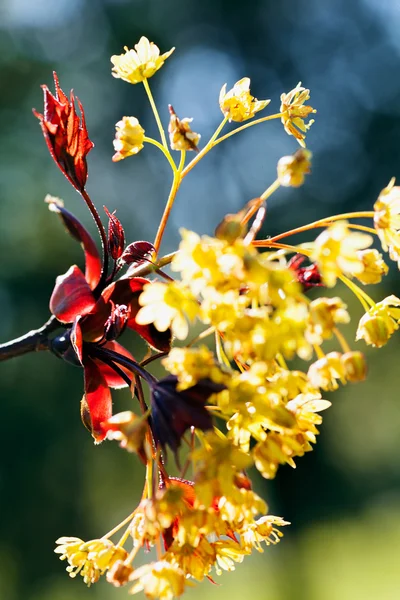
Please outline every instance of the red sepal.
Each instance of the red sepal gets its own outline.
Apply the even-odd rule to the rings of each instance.
[[[50,211],[57,213],[60,217],[65,227],[70,235],[81,244],[85,254],[85,277],[91,289],[95,288],[100,280],[101,272],[101,259],[95,243],[90,234],[78,220],[78,219],[62,206],[63,205],[52,200],[48,202]]]
[[[118,218],[114,214],[110,213],[104,205],[104,209],[109,219],[108,228],[108,248],[111,255],[114,260],[116,260],[120,258],[124,250],[125,243],[125,239],[124,230],[121,223]]]
[[[82,316],[87,314],[94,308],[96,301],[86,280],[81,270],[75,264],[63,275],[57,277],[56,284],[50,299],[50,311],[57,319],[63,323],[72,323],[77,316]]]
[[[96,442],[101,442],[105,437],[106,433],[102,427],[102,423],[108,420],[112,415],[112,401],[110,389],[105,378],[100,369],[93,360],[89,358],[85,358],[84,370],[85,388],[85,398],[90,419],[90,424],[91,432]],[[87,415],[85,421],[87,425]]]

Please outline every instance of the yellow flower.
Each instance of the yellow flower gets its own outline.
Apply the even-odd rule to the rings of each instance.
[[[376,284],[381,282],[383,276],[385,276],[388,272],[388,267],[384,261],[382,255],[375,249],[366,249],[358,252],[358,255],[362,260],[364,267],[363,271],[355,276],[359,281],[366,285],[371,284]]]
[[[264,478],[269,479],[274,478],[280,464],[288,464],[294,468],[296,467],[293,458],[297,456],[303,456],[305,452],[312,449],[311,444],[304,444],[302,440],[295,436],[273,432],[269,432],[265,440],[256,444],[252,453],[256,467]]]
[[[333,334],[333,330],[337,324],[342,323],[346,324],[350,322],[350,316],[344,303],[339,297],[329,298],[325,297],[321,297],[311,301],[309,308],[309,325],[310,329],[308,333],[311,342],[320,345],[323,340],[330,339]]]
[[[381,241],[383,250],[388,251],[391,259],[400,263],[400,186],[394,186],[395,181],[394,177],[389,183],[387,187],[382,190],[374,206],[375,215],[374,218],[374,225]]]
[[[394,332],[399,328],[400,318],[400,299],[393,295],[391,295],[371,308],[360,320],[356,336],[356,340],[364,339],[367,344],[377,347],[381,347],[386,344]]]
[[[154,282],[145,285],[142,293],[139,298],[139,302],[142,307],[136,316],[136,322],[140,325],[144,325],[153,323],[157,330],[161,332],[166,331],[170,326],[174,336],[181,340],[186,338],[189,330],[188,321],[193,321],[198,314],[199,308],[197,301],[188,288],[178,282],[171,282],[167,284],[159,282]]]
[[[278,161],[277,170],[279,183],[283,186],[288,187],[290,186],[295,187],[299,187],[304,183],[305,175],[310,173],[311,169],[311,159],[312,155],[310,151],[302,149],[290,156],[284,156]]]
[[[120,78],[129,83],[135,84],[140,82],[153,76],[157,70],[161,68],[167,58],[171,55],[175,48],[161,55],[159,49],[154,43],[149,41],[146,37],[141,37],[138,44],[135,45],[135,50],[124,47],[125,54],[112,56],[111,61],[113,64],[112,75],[116,78]]]
[[[280,111],[282,114],[281,120],[287,133],[294,136],[302,147],[306,146],[304,141],[306,132],[310,128],[314,121],[311,119],[307,125],[303,120],[311,114],[317,111],[310,106],[304,106],[304,104],[310,97],[310,90],[303,87],[301,87],[301,81],[297,86],[288,93],[281,95],[281,104]]]
[[[216,362],[214,355],[205,345],[197,348],[173,348],[167,357],[162,360],[163,367],[172,374],[177,376],[179,382],[177,386],[177,390],[183,390],[193,386],[201,379],[207,378],[217,383],[223,383],[228,377],[223,373]]]
[[[171,563],[175,563],[182,569],[186,576],[190,576],[198,581],[202,581],[209,573],[216,560],[216,552],[212,544],[202,535],[198,544],[194,546],[188,543],[181,544],[173,543],[166,554],[165,559]]]
[[[224,84],[220,92],[219,102],[222,113],[231,121],[240,122],[247,120],[253,117],[255,113],[264,109],[270,102],[270,100],[259,101],[250,94],[250,79],[246,77],[236,82],[233,88],[226,92],[226,84]]]
[[[195,488],[199,502],[206,507],[210,507],[216,498],[223,496],[229,498],[237,493],[237,487],[235,484],[235,476],[237,472],[247,468],[251,465],[252,461],[250,457],[244,452],[243,452],[218,430],[214,432],[208,432],[203,435],[203,446],[194,450],[192,454],[192,459],[194,466],[194,472]]]
[[[308,377],[312,385],[325,391],[332,391],[338,389],[338,384],[336,380],[340,379],[344,385],[346,382],[344,368],[341,361],[341,354],[338,352],[332,352],[310,365],[308,372]]]
[[[190,124],[193,119],[189,118],[179,119],[176,114],[171,105],[169,105],[170,116],[170,120],[168,129],[171,149],[180,151],[193,150],[198,151],[198,145],[201,135],[192,131]]]
[[[140,125],[138,121],[135,117],[123,117],[123,119],[116,124],[116,134],[113,145],[116,152],[112,159],[114,163],[136,154],[143,148],[144,136],[144,130]]]
[[[69,565],[66,570],[72,578],[79,574],[83,577],[84,582],[89,586],[93,583],[97,582],[102,574],[119,559],[125,560],[127,553],[123,548],[114,546],[113,543],[105,539],[93,540],[86,542],[78,538],[72,537],[61,537],[56,542],[57,546],[54,553],[60,554],[60,560],[68,560]]]
[[[131,576],[131,581],[136,581],[128,593],[135,594],[143,590],[147,598],[154,600],[171,600],[174,598],[179,598],[183,593],[185,589],[185,575],[182,569],[177,565],[170,563],[165,560],[160,561],[139,567]]]
[[[324,282],[329,287],[333,287],[336,283],[337,278],[343,274],[353,276],[357,276],[364,271],[364,264],[362,259],[358,254],[358,250],[364,249],[371,245],[372,241],[372,237],[366,234],[350,231],[346,221],[337,221],[330,226],[316,238],[311,255],[311,259],[317,263]]]
[[[241,563],[246,555],[250,555],[250,551],[242,547],[236,542],[229,540],[227,541],[218,541],[212,544],[216,552],[217,563],[215,567],[217,574],[221,575],[223,570],[231,572],[235,570],[235,566],[234,563]]]
[[[107,439],[112,440],[116,440],[120,442],[120,447],[130,452],[136,453],[141,457],[144,463],[151,455],[151,448],[147,439],[146,434],[148,430],[147,415],[139,417],[131,411],[123,411],[112,416],[107,422]]]
[[[259,553],[264,551],[261,544],[263,541],[267,546],[272,544],[274,545],[278,543],[283,536],[283,534],[276,526],[282,527],[291,524],[280,517],[269,515],[267,515],[248,525],[246,525],[240,533],[240,537],[243,544],[246,549],[251,549],[253,546]]]

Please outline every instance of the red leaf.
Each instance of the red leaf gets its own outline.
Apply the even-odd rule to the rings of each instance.
[[[102,427],[102,423],[108,420],[112,415],[112,401],[110,389],[101,371],[94,361],[89,358],[85,358],[84,370],[85,388],[85,397],[90,418],[91,430],[93,436],[96,442],[101,442],[104,438],[106,434]]]
[[[116,260],[122,255],[124,249],[125,243],[125,239],[124,230],[118,218],[114,214],[110,213],[104,205],[104,209],[109,219],[108,228],[108,243],[109,251],[113,259]]]
[[[96,301],[82,272],[75,264],[63,275],[57,277],[56,284],[50,299],[50,310],[56,317],[60,321],[64,323],[72,323],[77,316],[82,316],[88,314],[94,308]]]
[[[155,247],[152,243],[145,241],[139,241],[131,243],[127,246],[123,253],[121,257],[121,262],[131,265],[131,269],[135,268],[146,262],[151,262],[156,253]]]
[[[49,209],[58,214],[67,230],[73,238],[79,242],[83,248],[85,255],[85,277],[91,289],[95,288],[100,280],[101,272],[101,259],[95,243],[90,234],[78,220],[77,218],[64,208],[61,204],[51,200],[49,203]]]
[[[123,378],[114,371],[111,367],[95,358],[95,362],[101,371],[106,381],[109,386],[116,389],[120,388],[127,387],[127,384]],[[127,350],[120,344],[114,341],[109,341],[102,347],[111,350],[119,354],[132,360],[135,360],[131,353]],[[127,375],[132,380],[132,372],[126,368],[120,365],[118,365]]]

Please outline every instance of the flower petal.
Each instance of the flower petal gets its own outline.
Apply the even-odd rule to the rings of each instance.
[[[47,196],[45,200],[49,205],[49,210],[58,214],[67,230],[73,238],[79,242],[83,248],[85,255],[85,277],[91,289],[95,288],[100,280],[101,272],[101,261],[99,253],[95,243],[93,239],[89,233],[78,220],[77,218],[64,208],[60,202],[56,202],[56,199],[51,196]]]
[[[111,393],[105,377],[100,369],[92,359],[86,357],[84,366],[85,394],[86,406],[88,413],[84,415],[86,425],[90,422],[90,430],[96,442],[101,442],[104,438],[106,434],[102,427],[102,423],[108,420],[112,415],[112,402]]]
[[[88,314],[94,308],[96,301],[86,280],[81,270],[74,264],[64,275],[57,277],[56,284],[50,299],[50,311],[60,321],[64,323],[72,323],[77,316],[82,316]]]

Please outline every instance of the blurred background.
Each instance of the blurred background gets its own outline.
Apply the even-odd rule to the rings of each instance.
[[[85,107],[89,134],[96,146],[90,155],[88,189],[97,206],[117,210],[129,240],[153,239],[170,185],[169,165],[154,147],[146,146],[139,156],[112,164],[114,125],[124,114],[137,116],[149,135],[157,135],[142,86],[132,86],[111,77],[109,56],[121,53],[124,45],[133,46],[143,34],[157,43],[163,52],[176,45],[176,51],[150,83],[165,124],[168,118],[167,103],[171,103],[180,116],[194,117],[193,127],[206,141],[221,120],[217,99],[221,86],[249,75],[252,93],[260,99],[271,98],[270,112],[279,111],[279,96],[301,82],[311,90],[311,104],[319,110],[306,142],[314,154],[313,173],[301,189],[280,189],[269,203],[265,233],[271,235],[330,214],[351,210],[370,210],[377,196],[392,176],[400,177],[400,3],[396,0],[253,0],[249,4],[233,0],[203,0],[197,3],[171,0],[0,0],[0,306],[0,342],[42,325],[48,317],[48,301],[56,276],[82,260],[79,246],[65,234],[57,218],[42,203],[47,192],[57,196],[95,232],[83,203],[50,159],[32,107],[42,110],[41,84],[52,86],[52,69],[57,70],[64,91],[74,88]],[[344,388],[332,396],[333,406],[326,414],[316,450],[298,461],[298,469],[281,468],[275,482],[257,481],[257,488],[268,500],[271,512],[293,522],[280,545],[248,559],[232,574],[218,578],[219,587],[205,582],[189,593],[191,598],[282,600],[395,600],[400,597],[400,471],[399,336],[395,336],[382,351],[367,350],[370,366],[369,382]],[[107,600],[127,595],[101,583],[88,590],[80,579],[70,580],[53,552],[54,540],[62,535],[98,538],[131,511],[140,496],[143,474],[137,460],[108,442],[96,448],[79,420],[79,403],[82,393],[82,373],[44,352],[0,364],[2,420],[0,474],[0,598],[7,600]],[[225,213],[235,211],[274,181],[277,159],[297,149],[296,141],[285,134],[278,120],[248,130],[215,148],[183,182],[164,241],[165,252],[175,249],[180,225],[210,234]],[[393,264],[388,279],[370,292],[376,300],[400,291],[398,272]],[[352,338],[361,307],[343,290],[355,320],[347,335]],[[115,393],[115,407],[121,410],[129,406],[129,394]],[[131,349],[139,358],[145,350],[131,336]]]

